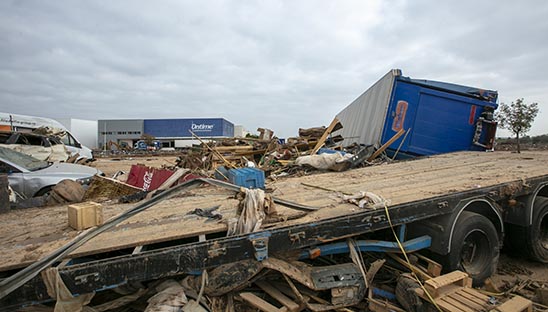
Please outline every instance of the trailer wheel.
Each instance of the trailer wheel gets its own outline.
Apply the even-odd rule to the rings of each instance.
[[[458,270],[466,272],[473,280],[474,286],[479,286],[483,284],[484,280],[490,276],[495,272],[499,256],[499,243],[497,231],[489,219],[479,214],[471,212],[465,211],[459,216],[455,226],[451,242],[451,250],[446,259],[446,267],[449,271]]]
[[[527,250],[530,257],[535,260],[544,263],[548,263],[548,198],[544,197],[537,197],[535,200],[533,220],[531,226],[527,228],[527,238],[525,244],[527,246]]]
[[[415,289],[421,288],[419,284],[409,273],[404,273],[400,275],[397,281],[395,292],[395,295],[398,302],[406,311],[411,312],[423,311],[422,306],[422,301],[415,291]]]

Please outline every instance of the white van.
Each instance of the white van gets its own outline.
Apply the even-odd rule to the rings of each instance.
[[[21,115],[0,112],[0,131],[11,131],[30,132],[35,129],[42,127],[48,127],[57,132],[63,132],[64,136],[59,137],[69,152],[73,155],[77,153],[80,155],[80,158],[84,157],[89,159],[93,159],[93,157],[91,149],[83,145],[60,123],[52,119],[40,117]]]

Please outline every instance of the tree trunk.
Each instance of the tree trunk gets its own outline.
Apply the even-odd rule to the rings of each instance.
[[[520,143],[519,132],[516,133],[517,145],[517,153],[520,153]]]

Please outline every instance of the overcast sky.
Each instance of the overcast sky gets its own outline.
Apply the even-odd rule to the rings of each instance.
[[[49,117],[90,119],[222,117],[253,131],[258,127],[271,128],[280,137],[296,135],[298,128],[327,125],[336,114],[392,68],[401,68],[405,76],[464,84],[499,91],[499,101],[508,103],[521,96],[528,102],[538,102],[541,110],[530,134],[548,133],[548,1],[542,1],[446,1],[202,1],[42,1],[2,0],[0,6],[0,111]]]

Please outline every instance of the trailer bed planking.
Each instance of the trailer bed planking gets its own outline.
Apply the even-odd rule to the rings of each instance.
[[[266,243],[268,254],[285,253],[297,249],[370,232],[389,227],[384,209],[364,210],[342,201],[336,192],[353,193],[368,191],[382,196],[390,201],[389,209],[393,224],[402,224],[449,213],[462,200],[488,194],[495,200],[529,194],[539,185],[548,182],[548,152],[532,152],[517,154],[502,152],[459,152],[420,159],[358,169],[341,173],[326,173],[285,179],[269,184],[274,196],[321,209],[307,214],[279,206],[279,214],[288,219],[267,224],[261,232],[233,237],[222,237],[226,231],[226,224],[187,214],[195,208],[210,208],[218,205],[224,219],[235,216],[237,204],[232,192],[214,187],[201,188],[184,193],[179,197],[167,200],[123,222],[113,229],[99,235],[71,254],[72,258],[88,257],[89,262],[63,266],[59,271],[69,289],[75,293],[83,293],[135,281],[141,281],[182,273],[197,272],[209,267],[254,257],[257,252],[265,252],[253,247],[253,242]],[[66,207],[57,207],[50,209],[18,211],[0,216],[0,222],[7,225],[0,230],[0,247],[4,251],[0,261],[0,271],[7,271],[28,264],[67,242],[77,234],[66,226]],[[49,300],[41,279],[37,277],[0,301],[2,307]],[[129,205],[111,205],[104,208],[108,217],[129,209]],[[148,250],[133,253],[136,249],[156,243]],[[162,249],[158,243],[166,244]]]

